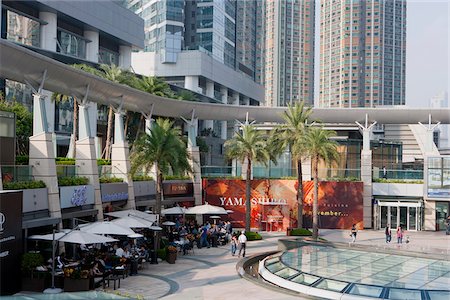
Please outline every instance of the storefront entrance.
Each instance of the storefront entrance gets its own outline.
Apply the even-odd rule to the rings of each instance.
[[[449,215],[449,209],[450,203],[448,202],[436,202],[436,230],[446,230],[446,220]]]
[[[377,222],[378,222],[377,227],[381,229],[385,228],[389,224],[392,229],[397,228],[400,224],[405,230],[412,231],[421,230],[422,208],[422,201],[392,201],[378,200],[378,211],[377,215],[379,216]]]

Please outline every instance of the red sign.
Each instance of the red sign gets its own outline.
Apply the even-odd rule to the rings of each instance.
[[[251,180],[251,227],[267,231],[283,231],[290,227],[295,227],[297,223],[297,209],[296,196],[297,180]],[[363,182],[320,182],[319,189],[319,227],[331,229],[346,229],[351,228],[352,224],[356,224],[361,230],[363,226]],[[213,205],[221,206],[228,210],[232,210],[233,212],[228,217],[235,227],[245,227],[245,180],[214,180],[203,179],[204,200]],[[313,199],[313,182],[304,182],[304,224],[311,228],[312,207]]]

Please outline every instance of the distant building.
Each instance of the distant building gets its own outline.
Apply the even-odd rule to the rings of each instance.
[[[321,0],[320,40],[320,88],[319,107],[373,107],[385,105],[405,105],[405,72],[406,50],[406,0],[331,1]]]
[[[263,20],[264,27],[258,29],[263,30],[264,46],[264,59],[261,79],[265,87],[265,101],[267,106],[285,106],[302,100],[313,106],[314,88],[314,58],[315,0],[293,1],[266,0],[262,2],[262,15],[260,19]]]

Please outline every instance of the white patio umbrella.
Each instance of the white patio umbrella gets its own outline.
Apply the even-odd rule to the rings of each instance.
[[[163,229],[161,227],[157,226],[150,226],[149,229],[155,231],[160,231]]]
[[[177,206],[175,207],[170,208],[166,209],[163,209],[161,212],[162,215],[184,215],[188,209],[187,209],[184,207]]]
[[[235,212],[232,210],[226,210],[226,211],[228,214],[233,213]]]
[[[83,231],[96,234],[122,235],[124,235],[128,236],[136,233],[128,227],[125,227],[115,223],[107,221],[103,222],[96,222],[87,224],[84,226],[80,226],[80,230]]]
[[[214,215],[224,215],[228,214],[226,210],[222,207],[210,205],[211,204],[205,203],[207,204],[192,207],[187,210],[186,214],[196,214],[205,215],[209,214]]]
[[[137,210],[131,209],[128,210],[118,211],[115,212],[105,213],[105,215],[122,218],[130,216],[135,217],[141,218],[151,222],[153,222],[157,221],[157,215],[153,214],[151,214]]]
[[[221,217],[219,216],[211,216],[208,218],[213,219],[214,223],[215,225],[217,220],[217,219],[221,219]]]
[[[139,238],[143,237],[143,235],[138,233],[133,233],[135,234],[131,234],[126,237],[130,238],[134,238],[132,239]]]
[[[55,233],[55,235],[51,234],[39,235],[33,235],[28,238],[30,239],[41,240],[54,241],[52,240],[63,242],[78,244],[86,244],[105,243],[117,241],[119,240],[115,239],[79,230],[73,230],[68,232],[61,232]]]
[[[175,223],[170,221],[166,221],[162,223],[162,225],[167,226],[173,226],[177,224]]]
[[[29,237],[29,239],[42,240],[52,241],[52,287],[45,290],[44,289],[44,293],[51,294],[61,293],[63,291],[59,288],[55,288],[54,280],[55,274],[55,256],[56,242],[58,241],[77,244],[85,244],[104,243],[118,241],[115,239],[111,238],[78,230],[72,230],[55,233],[55,229],[52,234],[40,235],[33,235]]]
[[[123,217],[110,221],[118,225],[130,228],[148,228],[152,226],[153,222],[139,218],[135,217],[127,216],[129,217]]]

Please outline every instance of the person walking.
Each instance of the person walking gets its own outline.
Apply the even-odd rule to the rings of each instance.
[[[351,230],[352,243],[355,243],[357,234],[356,224],[353,224]]]
[[[387,179],[387,171],[385,166],[384,165],[382,169],[383,173],[383,178],[386,179]]]
[[[403,237],[404,233],[402,227],[400,226],[398,226],[397,231],[397,240],[398,244],[402,244]]]
[[[450,235],[450,214],[447,218],[446,225],[446,235]]]
[[[386,228],[385,229],[386,243],[390,243],[392,236],[391,230],[390,228],[390,224],[387,224]]]
[[[238,241],[236,235],[233,234],[231,238],[231,252],[232,256],[236,256],[235,255],[237,248]]]
[[[238,239],[239,245],[240,246],[239,249],[238,257],[240,257],[242,251],[242,257],[245,257],[246,251],[246,246],[247,238],[245,234],[245,233],[244,229],[241,233],[241,234]]]

